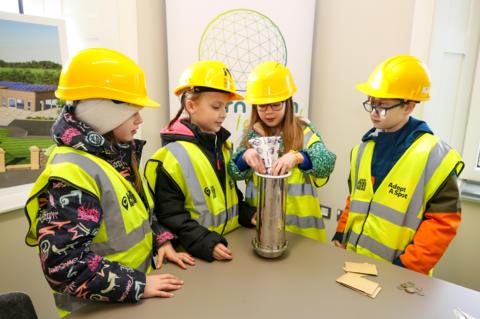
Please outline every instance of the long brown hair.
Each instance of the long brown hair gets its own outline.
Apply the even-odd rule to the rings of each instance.
[[[284,145],[284,152],[286,153],[291,150],[301,150],[303,147],[303,128],[305,124],[301,119],[294,115],[294,107],[292,98],[291,97],[284,101],[286,109],[284,116],[280,124],[280,130]],[[259,123],[267,136],[271,136],[273,131],[263,122],[258,114],[257,106],[252,104],[252,108],[250,120],[247,130],[247,132],[253,129],[253,126],[257,123]],[[242,143],[245,147],[249,147],[248,137],[245,133]]]

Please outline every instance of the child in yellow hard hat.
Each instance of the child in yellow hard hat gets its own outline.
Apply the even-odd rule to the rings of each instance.
[[[430,99],[430,79],[427,67],[419,60],[412,56],[394,56],[380,63],[371,74],[367,82],[357,85],[357,89],[366,94],[368,99],[362,104],[369,115],[374,127],[363,136],[362,143],[353,148],[351,155],[351,165],[348,185],[350,190],[346,206],[338,223],[337,231],[333,239],[336,246],[341,247],[426,274],[433,268],[445,251],[456,233],[460,220],[460,205],[457,178],[464,166],[460,154],[435,136],[426,123],[411,116],[416,104]]]
[[[137,302],[141,298],[174,296],[170,291],[181,288],[183,281],[170,274],[148,274],[152,268],[152,258],[155,253],[180,264],[191,257],[183,253],[176,253],[169,240],[173,238],[173,234],[161,227],[152,217],[153,200],[138,170],[138,166],[144,141],[133,139],[142,121],[139,111],[144,107],[159,107],[158,103],[148,98],[143,72],[137,64],[119,52],[99,48],[80,51],[63,68],[55,95],[59,98],[70,102],[64,108],[52,128],[53,137],[57,145],[50,156],[46,167],[34,185],[26,205],[26,211],[30,226],[26,241],[29,246],[39,246],[40,261],[45,277],[53,290],[54,298],[59,313],[62,317],[90,303],[99,302]]]
[[[283,144],[282,149],[283,155],[272,164],[272,175],[281,175],[291,172],[288,182],[288,191],[286,207],[286,230],[317,240],[325,242],[326,238],[325,228],[315,187],[319,187],[325,184],[334,168],[336,157],[332,152],[327,149],[318,131],[309,120],[294,116],[293,94],[296,90],[292,75],[286,67],[279,63],[272,61],[267,61],[256,66],[249,76],[247,84],[246,102],[252,104],[251,118],[241,146],[232,157],[229,163],[229,172],[236,180],[247,179],[246,199],[251,206],[256,205],[256,197],[255,186],[257,182],[256,177],[251,173],[255,171],[264,174],[266,170],[263,160],[248,141],[253,138],[268,136],[281,136]]]
[[[223,235],[239,227],[239,223],[251,227],[250,218],[254,210],[243,201],[243,196],[227,173],[225,163],[229,161],[232,145],[228,140],[230,133],[221,126],[226,117],[226,106],[229,101],[244,99],[236,93],[233,79],[226,65],[219,61],[199,61],[185,69],[174,92],[180,98],[181,108],[166,128],[161,131],[162,146],[146,164],[145,174],[150,188],[155,195],[155,212],[158,219],[176,235],[180,244],[191,254],[208,261],[219,260],[230,260],[234,257]],[[181,117],[185,111],[187,116]]]

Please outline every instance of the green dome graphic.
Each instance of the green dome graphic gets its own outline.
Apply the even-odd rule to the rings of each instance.
[[[246,9],[234,9],[222,13],[213,19],[208,25],[203,33],[200,41],[198,50],[199,60],[219,60],[224,62],[228,67],[234,78],[236,85],[237,91],[245,91],[248,75],[253,68],[258,64],[265,61],[272,60],[286,65],[287,61],[287,50],[284,38],[278,27],[271,19],[257,11]]]

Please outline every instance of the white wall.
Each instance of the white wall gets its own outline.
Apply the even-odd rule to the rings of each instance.
[[[85,0],[79,1],[63,0],[63,13],[66,23],[68,38],[69,56],[73,55],[80,50],[89,47],[104,47],[116,50],[127,55],[139,64],[145,73],[148,94],[163,106],[158,109],[145,108],[141,113],[144,119],[144,123],[141,128],[137,137],[148,141],[143,155],[142,162],[149,158],[160,145],[159,130],[168,120],[168,90],[166,46],[165,14],[164,1],[144,0],[140,1],[130,0]]]
[[[327,224],[328,234],[333,235],[336,224],[335,217],[337,209],[343,209],[348,191],[347,181],[349,169],[349,158],[351,148],[360,142],[362,136],[371,126],[368,114],[364,111],[362,103],[367,97],[355,89],[355,85],[366,80],[373,69],[379,62],[392,55],[409,53],[410,47],[414,6],[414,0],[402,1],[385,1],[377,0],[359,1],[339,0],[335,1],[317,0],[313,61],[313,73],[311,87],[310,119],[317,125],[327,145],[337,156],[336,166],[328,184],[320,190],[320,197],[323,204],[332,208],[332,219]]]
[[[156,0],[142,0],[137,2],[137,16],[138,26],[137,30],[138,44],[138,62],[146,74],[147,84],[147,89],[150,96],[161,104],[161,107],[157,109],[145,108],[142,112],[144,123],[141,128],[140,137],[147,141],[143,154],[142,162],[145,163],[161,145],[160,134],[160,129],[166,125],[169,119],[169,95],[173,93],[169,92],[168,77],[167,50],[165,6],[165,2]]]
[[[343,209],[345,198],[347,194],[347,177],[349,166],[349,151],[360,139],[363,133],[370,128],[370,122],[360,103],[366,98],[354,88],[355,84],[365,80],[375,65],[380,61],[391,55],[410,52],[413,43],[418,43],[414,47],[425,54],[428,50],[421,40],[423,34],[428,34],[429,26],[424,24],[412,31],[419,14],[418,7],[423,7],[423,15],[428,18],[431,14],[432,0],[365,0],[361,1],[345,0],[317,0],[311,90],[311,106],[310,118],[319,128],[328,147],[336,153],[338,157],[335,170],[329,182],[320,192],[322,203],[333,208],[333,214],[337,208]],[[121,0],[83,1],[63,0],[63,4],[71,19],[78,20],[83,17],[90,22],[86,30],[77,30],[69,38],[70,53],[90,45],[105,46],[124,52],[138,62],[145,70],[149,94],[162,103],[162,109],[143,111],[145,122],[141,135],[149,140],[146,152],[146,158],[159,146],[158,131],[167,121],[168,95],[166,52],[164,1],[152,0]],[[0,291],[23,290],[31,295],[40,318],[53,318],[55,313],[46,282],[41,274],[39,261],[34,249],[25,246],[23,240],[28,226],[22,210],[0,216]],[[435,276],[476,289],[480,291],[480,277],[478,271],[480,255],[476,254],[480,240],[478,229],[480,215],[478,204],[464,202],[463,209],[464,220],[454,241],[436,269]],[[334,218],[327,223],[329,235],[333,235],[336,224]],[[69,29],[75,28],[73,21],[67,20],[67,33],[71,34]]]
[[[336,209],[343,209],[348,191],[347,181],[349,169],[349,150],[361,141],[361,137],[371,126],[369,118],[361,104],[366,97],[355,89],[355,84],[365,81],[372,70],[379,62],[392,55],[403,54],[414,54],[426,60],[432,55],[430,38],[433,31],[437,4],[436,0],[380,1],[372,0],[359,2],[346,0],[317,0],[311,95],[310,118],[319,128],[328,147],[337,154],[336,166],[328,184],[319,191],[322,204],[332,208],[332,218],[326,222],[328,235],[333,236],[337,224],[335,219]],[[463,202],[462,221],[456,237],[444,256],[435,268],[434,276],[475,289],[480,290],[480,277],[478,273],[480,255],[476,253],[480,239],[479,225],[480,209],[479,203]],[[440,114],[436,114],[446,126],[447,136],[455,136],[447,129],[454,130],[449,122],[458,117],[461,123],[464,119],[458,116]],[[415,116],[423,118],[424,109],[431,106],[420,104]]]

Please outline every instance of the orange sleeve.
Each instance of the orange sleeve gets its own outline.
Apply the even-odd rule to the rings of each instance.
[[[336,232],[338,233],[342,233],[345,231],[346,223],[347,223],[350,206],[351,201],[350,199],[350,195],[348,195],[346,200],[346,204],[340,217],[337,224]]]
[[[407,246],[404,254],[400,256],[401,262],[408,268],[426,274],[432,269],[445,252],[449,244],[454,237],[458,228],[461,218],[460,212],[449,213],[426,213],[424,217],[425,219],[420,225],[413,239],[413,243]]]
[[[461,211],[457,178],[456,174],[451,174],[433,197],[427,204],[422,221],[414,236],[412,244],[408,245],[403,255],[399,257],[404,266],[410,269],[427,274],[432,269],[442,256],[446,250],[449,244],[455,236],[461,220]]]

